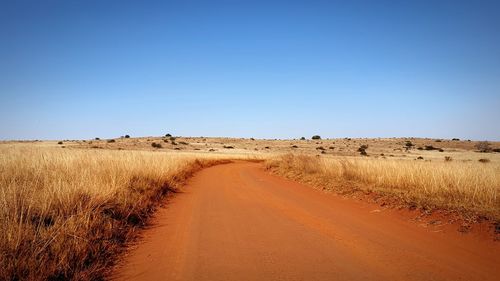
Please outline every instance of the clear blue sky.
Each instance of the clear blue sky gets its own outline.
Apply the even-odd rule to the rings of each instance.
[[[0,0],[0,139],[55,139],[108,138],[128,134],[132,136],[153,136],[168,133],[187,136],[221,136],[275,138],[293,138],[318,134],[324,137],[381,137],[404,136],[500,140],[500,1],[145,1]]]

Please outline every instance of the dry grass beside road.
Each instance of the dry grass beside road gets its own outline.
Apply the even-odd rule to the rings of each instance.
[[[327,158],[302,155],[287,154],[267,162],[267,167],[279,174],[322,188],[349,193],[360,189],[375,192],[395,198],[407,205],[426,208],[439,208],[459,211],[463,214],[485,216],[496,220],[500,220],[500,163],[496,161],[489,163],[483,163],[476,161],[461,162],[455,161],[450,162],[442,161],[420,161],[400,159],[396,160],[377,158]]]
[[[95,280],[100,278],[124,244],[134,236],[134,231],[143,224],[164,194],[180,185],[197,170],[223,161],[222,156],[189,154],[177,155],[162,152],[140,151],[83,150],[11,145],[1,145],[0,153],[0,280]]]

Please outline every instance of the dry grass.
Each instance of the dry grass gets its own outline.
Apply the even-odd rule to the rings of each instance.
[[[160,152],[133,151],[84,150],[52,148],[38,148],[31,146],[2,145],[0,152],[0,280],[95,280],[103,277],[108,266],[113,262],[113,258],[123,247],[124,243],[134,237],[134,231],[142,225],[163,196],[169,191],[176,188],[196,171],[204,167],[222,162],[221,156],[188,154],[176,155]]]
[[[282,175],[311,184],[318,187],[344,192],[351,192],[353,188],[372,191],[390,196],[411,205],[428,208],[440,208],[457,210],[463,213],[480,215],[495,219],[500,219],[500,166],[499,162],[483,164],[476,161],[463,162],[453,161],[428,162],[402,159],[397,160],[365,158],[324,158],[302,155],[287,154],[267,162],[267,167]]]

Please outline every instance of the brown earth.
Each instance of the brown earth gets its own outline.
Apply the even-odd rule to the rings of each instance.
[[[165,208],[159,211],[151,228],[144,231],[142,239],[115,269],[112,279],[117,280],[498,280],[500,276],[500,242],[484,236],[484,232],[463,234],[453,226],[437,223],[432,225],[416,223],[407,212],[390,209],[384,209],[377,205],[321,192],[300,184],[266,173],[258,163],[239,162],[205,169],[192,178],[184,189],[168,201]]]

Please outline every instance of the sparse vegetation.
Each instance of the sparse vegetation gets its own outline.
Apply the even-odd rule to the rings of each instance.
[[[60,141],[56,144],[62,145],[63,143],[64,142]]]
[[[123,137],[126,138],[130,138],[130,135],[127,134]]]
[[[484,163],[489,163],[490,161],[491,160],[484,158],[482,158],[478,160],[479,162]]]
[[[322,138],[318,135],[316,135],[312,136],[313,141],[314,140],[318,140]]]
[[[154,148],[162,148],[162,145],[159,143],[154,142],[150,144],[152,145],[151,146]]]
[[[106,141],[109,143],[115,143],[115,139],[110,139]]]

